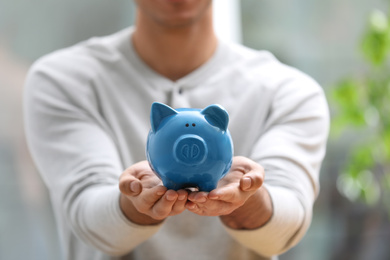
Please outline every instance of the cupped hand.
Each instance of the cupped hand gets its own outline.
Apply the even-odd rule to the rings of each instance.
[[[188,197],[189,202],[187,202],[186,207],[189,210],[199,215],[214,216],[221,216],[230,214],[245,204],[259,189],[262,186],[264,178],[264,169],[257,163],[245,157],[238,156],[240,157],[234,157],[231,169],[219,182],[217,188],[213,190],[209,193],[200,191],[201,192],[192,192]]]
[[[185,205],[187,200],[188,192],[184,190],[175,191],[166,189],[160,180],[151,169],[147,161],[143,161],[133,165],[124,171],[120,177],[119,184],[119,188],[121,192],[120,205],[123,212],[128,219],[133,222],[142,225],[151,225],[159,223],[169,216],[180,214],[182,212],[186,209]]]

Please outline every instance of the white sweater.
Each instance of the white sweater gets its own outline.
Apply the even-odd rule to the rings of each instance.
[[[110,36],[92,39],[69,48],[55,52],[37,61],[32,67],[26,82],[24,107],[26,132],[30,149],[37,166],[49,190],[57,221],[65,258],[73,260],[110,259],[190,259],[213,260],[242,259],[268,259],[287,250],[299,242],[309,227],[312,215],[312,206],[319,190],[319,169],[324,156],[329,123],[327,104],[322,90],[315,81],[297,70],[280,63],[268,52],[252,50],[242,46],[220,42],[216,52],[208,62],[188,75],[174,82],[154,72],[138,57],[131,44],[130,38],[133,28],[128,28]],[[163,102],[175,108],[184,107],[203,108],[214,103],[220,104],[227,109],[230,116],[229,128],[234,143],[235,155],[246,156],[260,163],[266,170],[265,185],[271,195],[274,211],[272,218],[265,226],[255,230],[232,230],[223,225],[218,217],[202,217],[186,211],[155,226],[139,226],[126,219],[119,206],[118,178],[124,169],[137,162],[145,159],[145,147],[147,135],[150,128],[149,117],[151,104],[155,101]]]

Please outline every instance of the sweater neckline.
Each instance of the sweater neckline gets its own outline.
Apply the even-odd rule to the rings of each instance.
[[[223,66],[225,54],[223,54],[225,48],[223,42],[219,40],[216,50],[209,60],[202,65],[183,77],[175,81],[172,80],[160,74],[154,70],[144,62],[135,50],[131,38],[135,28],[131,27],[124,31],[120,38],[123,48],[123,54],[131,65],[136,69],[138,73],[144,77],[152,86],[167,91],[171,91],[175,88],[179,87],[182,89],[192,88],[200,85],[212,76],[217,68]]]

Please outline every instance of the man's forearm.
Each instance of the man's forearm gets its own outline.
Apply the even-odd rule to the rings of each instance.
[[[109,255],[116,256],[127,254],[137,246],[147,240],[159,230],[160,226],[156,225],[141,226],[127,220],[120,208],[119,201],[119,192],[116,185],[96,185],[85,190],[79,195],[78,199],[74,200],[69,211],[69,216],[67,224],[72,226],[73,230],[84,242],[93,246],[99,250]]]
[[[228,215],[224,215],[220,217],[223,223],[227,226],[234,229],[255,229],[260,227],[267,223],[271,217],[273,212],[272,202],[267,190],[263,187],[259,188],[255,194],[248,199],[243,205]]]

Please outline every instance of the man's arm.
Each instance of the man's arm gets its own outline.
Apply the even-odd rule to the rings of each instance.
[[[306,232],[310,224],[312,213],[312,206],[318,191],[318,178],[321,162],[324,157],[329,124],[328,108],[322,91],[314,81],[304,77],[297,80],[291,80],[277,90],[271,111],[264,126],[264,131],[254,145],[250,157],[255,164],[243,163],[243,165],[253,165],[248,169],[256,169],[243,171],[255,173],[264,181],[264,185],[253,185],[255,191],[245,191],[244,185],[246,174],[234,179],[228,173],[222,181],[227,177],[231,183],[219,187],[207,195],[206,193],[190,194],[189,198],[194,204],[188,204],[189,210],[202,215],[220,215],[222,221],[227,227],[227,231],[239,242],[262,255],[269,256],[280,254],[297,244]],[[215,196],[215,194],[224,191],[224,196]],[[265,175],[260,169],[261,165],[265,170]],[[231,189],[226,189],[226,185]]]
[[[111,134],[111,130],[100,114],[97,106],[98,102],[93,92],[90,79],[94,77],[88,69],[80,70],[73,65],[79,60],[71,58],[73,62],[66,63],[67,58],[60,55],[55,55],[40,61],[32,67],[26,82],[24,110],[27,140],[34,160],[49,190],[56,215],[63,216],[58,220],[60,225],[86,243],[110,255],[124,255],[158,231],[160,225],[146,226],[138,225],[128,220],[120,207],[120,192],[118,186],[119,176],[123,170],[118,148]]]

